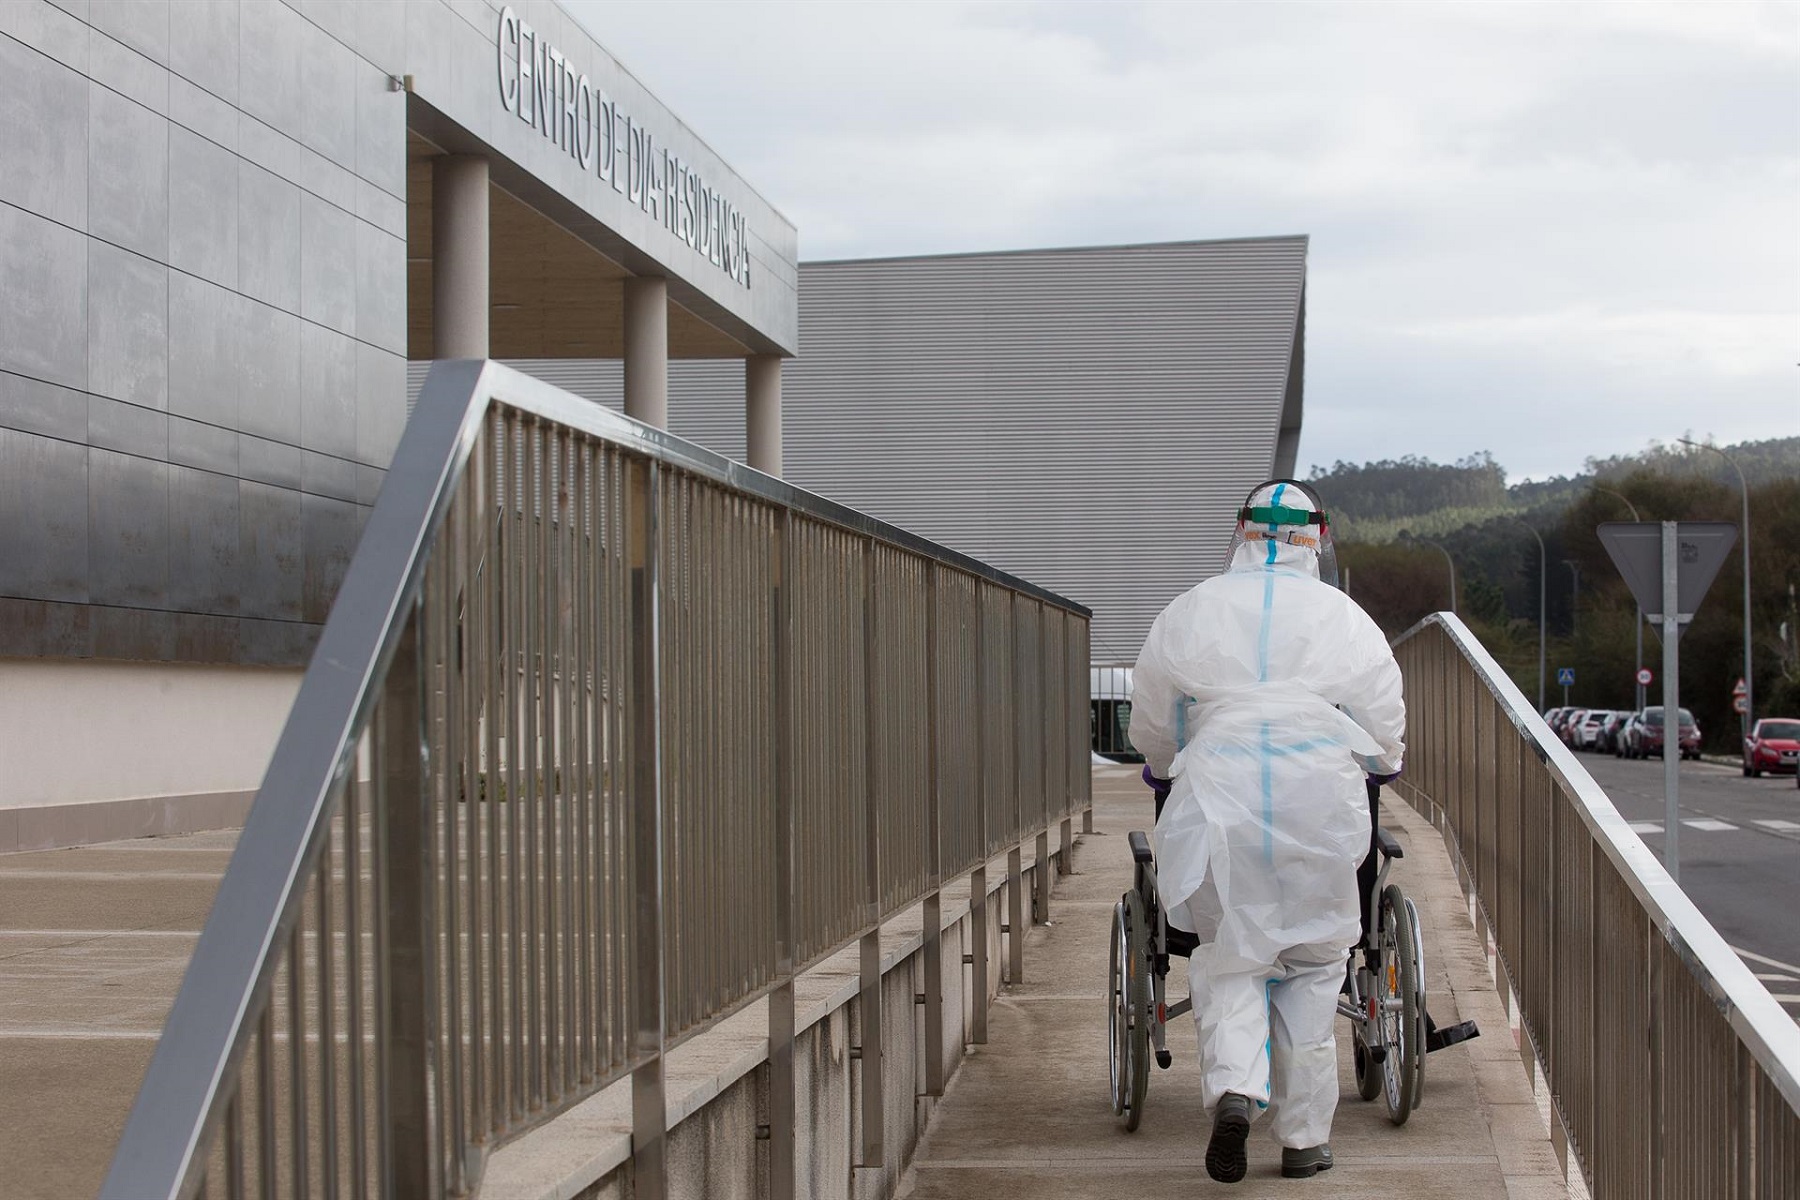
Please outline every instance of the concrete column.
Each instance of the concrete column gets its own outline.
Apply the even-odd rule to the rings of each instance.
[[[668,321],[667,280],[659,277],[637,276],[626,280],[624,286],[624,398],[626,415],[648,425],[667,429]]]
[[[781,391],[782,357],[775,355],[757,355],[746,358],[746,444],[748,465],[769,475],[780,476],[782,472],[782,424]]]
[[[487,159],[479,156],[453,155],[433,159],[433,355],[438,359],[487,358],[489,354],[490,273],[489,246],[489,175]]]

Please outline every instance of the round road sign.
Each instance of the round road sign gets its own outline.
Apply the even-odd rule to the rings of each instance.
[[[1651,684],[1653,677],[1651,670],[1648,668],[1640,668],[1636,674],[1636,682],[1640,685],[1647,686]]]
[[[1748,709],[1748,702],[1746,697],[1742,696],[1734,697],[1733,706],[1734,712],[1740,715],[1747,713]]]

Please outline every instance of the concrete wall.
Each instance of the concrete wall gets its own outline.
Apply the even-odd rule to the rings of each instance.
[[[301,671],[290,669],[53,659],[0,659],[0,740],[6,768],[0,772],[0,852],[237,825],[261,779],[299,685]]]
[[[811,1200],[884,1200],[893,1195],[925,1132],[937,1103],[926,1092],[923,1006],[914,999],[924,991],[924,955],[918,934],[894,940],[886,961],[883,986],[885,1161],[881,1167],[859,1167],[861,1063],[849,1051],[860,1042],[861,1005],[853,987],[841,990],[823,1012],[802,1013],[795,1045],[796,1195]],[[757,1135],[768,1118],[768,1068],[765,1060],[728,1084],[698,1110],[671,1128],[667,1140],[669,1196],[674,1200],[759,1200],[768,1194],[768,1142]],[[977,984],[963,960],[973,928],[968,906],[947,904],[942,939],[944,999],[944,1078],[948,1081],[963,1059]],[[999,993],[1003,971],[1004,872],[989,871],[992,890],[986,898],[989,973],[981,984],[990,1000]],[[628,1200],[636,1194],[628,1152],[621,1148],[621,1164],[600,1178],[570,1187],[568,1179],[542,1196],[574,1194],[580,1200]],[[503,1187],[508,1200],[538,1195]],[[1025,867],[1025,886],[1030,889],[1038,865]],[[1061,854],[1053,850],[1049,870],[1055,870]]]

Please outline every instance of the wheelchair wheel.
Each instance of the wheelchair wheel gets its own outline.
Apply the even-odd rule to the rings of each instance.
[[[1383,892],[1380,913],[1381,964],[1376,991],[1381,1004],[1381,1019],[1386,1051],[1381,1065],[1385,1098],[1390,1120],[1397,1125],[1405,1123],[1417,1103],[1424,1056],[1424,1023],[1415,928],[1409,916],[1407,902],[1398,885],[1389,884]]]
[[[1353,1065],[1358,1094],[1361,1100],[1372,1101],[1383,1089],[1383,1072],[1370,1061],[1361,1031],[1361,1021],[1353,1022]]]
[[[1411,899],[1406,898],[1405,908],[1412,936],[1416,1005],[1419,1016],[1416,1042],[1417,1046],[1413,1106],[1415,1111],[1422,1106],[1425,1090],[1427,1058],[1426,1035],[1428,1007],[1426,1003],[1427,981],[1424,959],[1424,942],[1419,914]]]
[[[1140,1123],[1147,1091],[1149,1055],[1150,987],[1148,952],[1149,931],[1140,895],[1128,891],[1115,906],[1110,952],[1109,1039],[1109,1068],[1114,1113],[1124,1117],[1127,1131],[1134,1131]]]

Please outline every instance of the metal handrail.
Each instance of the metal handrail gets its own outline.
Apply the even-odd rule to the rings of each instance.
[[[1791,1196],[1800,1181],[1800,1028],[1710,924],[1468,628],[1452,614],[1438,612],[1395,641],[1408,692],[1408,773],[1396,786],[1411,803],[1442,826],[1490,928],[1530,1043],[1522,1049],[1540,1062],[1557,1112],[1552,1131],[1575,1151],[1595,1196]]]
[[[1014,913],[1020,904],[1019,843],[1036,835],[1041,889],[1049,826],[1089,807],[1085,680],[1089,610],[1048,591],[489,361],[433,366],[336,599],[115,1152],[102,1198],[280,1195],[463,1194],[476,1184],[485,1152],[613,1081],[632,1076],[637,1194],[660,1195],[664,1052],[745,1004],[770,994],[771,1093],[792,1084],[793,976],[852,941],[863,941],[864,1159],[881,1160],[879,926],[889,914],[921,900],[935,914],[941,885],[1010,845]],[[810,684],[833,716],[814,751],[795,719]],[[772,1142],[792,1148],[792,1096],[772,1106]],[[942,970],[928,921],[926,971]]]

